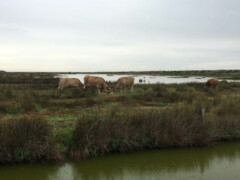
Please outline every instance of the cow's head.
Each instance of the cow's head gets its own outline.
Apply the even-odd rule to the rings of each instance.
[[[117,90],[121,89],[122,87],[120,83],[117,83],[115,87],[114,86],[114,91]]]
[[[106,93],[109,94],[111,93],[111,88],[107,86],[106,89]]]
[[[208,87],[210,86],[210,82],[208,80],[207,83],[206,82],[205,86]]]

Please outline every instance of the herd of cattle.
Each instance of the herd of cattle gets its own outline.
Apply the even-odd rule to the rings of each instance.
[[[84,85],[79,79],[75,78],[60,78],[59,82],[58,87],[59,90],[63,90],[64,88],[71,87],[83,87],[83,89],[86,89],[88,87],[95,87],[98,89],[99,93],[103,90],[107,93],[110,93],[110,89],[111,89],[107,84],[105,80],[101,77],[88,75],[84,77]],[[133,91],[134,79],[134,77],[130,76],[127,77],[123,77],[119,78],[116,85],[114,89],[120,89],[122,93],[122,91],[124,88],[129,87],[131,88],[131,91]]]
[[[86,89],[86,87],[95,87],[98,89],[99,93],[104,90],[106,93],[110,93],[110,89],[111,89],[107,84],[105,80],[101,77],[95,76],[86,75],[84,78],[84,85],[79,79],[75,78],[60,78],[59,82],[58,87],[59,90],[63,90],[64,88],[71,87],[83,87],[83,89]],[[122,77],[117,80],[117,83],[113,90],[120,89],[121,91],[127,87],[131,87],[131,91],[133,91],[134,81],[134,77],[130,76],[127,77]],[[218,79],[216,78],[211,78],[213,79],[209,79],[205,85],[208,87],[216,87],[218,84]]]

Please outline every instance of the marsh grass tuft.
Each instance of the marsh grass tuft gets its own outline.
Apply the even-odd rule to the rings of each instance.
[[[7,121],[1,121],[0,124],[0,164],[7,164],[27,162],[35,162],[40,161],[44,162],[60,160],[62,157],[59,152],[55,144],[52,139],[52,134],[51,129],[46,120],[44,120],[38,117],[34,117],[22,116],[24,117],[14,119],[10,119]]]

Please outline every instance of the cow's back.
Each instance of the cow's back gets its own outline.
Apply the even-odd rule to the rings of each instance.
[[[208,86],[217,86],[218,84],[218,79],[216,78],[211,78],[213,79],[209,79],[206,84]]]
[[[104,79],[102,77],[90,76],[88,75],[84,77],[84,84],[90,86],[102,86],[106,83]]]
[[[134,78],[131,76],[127,76],[129,77],[123,77],[118,79],[117,84],[124,86],[132,86],[134,83]]]
[[[62,89],[68,87],[79,87],[83,84],[82,83],[79,79],[75,78],[60,78],[59,83],[59,88]]]

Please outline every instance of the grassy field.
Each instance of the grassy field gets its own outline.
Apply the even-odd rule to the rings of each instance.
[[[234,83],[220,82],[218,88],[206,88],[203,83],[174,84],[166,85],[162,84],[150,85],[135,85],[134,92],[128,91],[121,93],[117,91],[107,94],[103,93],[99,95],[94,87],[86,90],[72,88],[61,91],[54,89],[58,81],[54,73],[0,73],[0,142],[4,142],[0,146],[0,164],[22,162],[41,161],[45,162],[59,160],[65,157],[78,158],[82,159],[101,155],[112,152],[126,152],[144,149],[166,148],[211,145],[219,141],[239,140],[240,136],[240,83]],[[115,83],[109,83],[109,87],[114,87]],[[232,76],[232,74],[228,74],[223,77]]]

